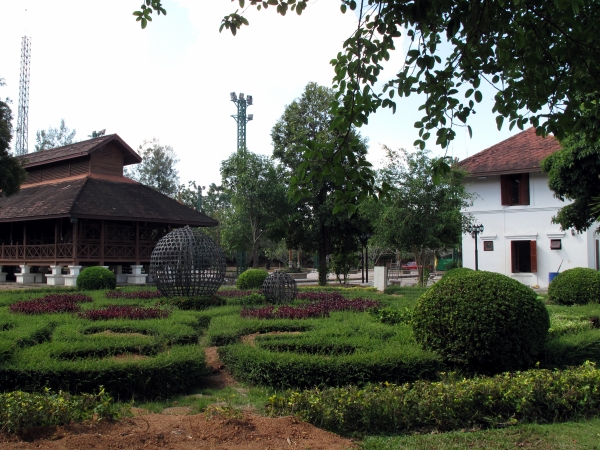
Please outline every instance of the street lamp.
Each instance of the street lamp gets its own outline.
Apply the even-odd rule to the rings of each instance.
[[[477,272],[478,268],[478,252],[477,239],[477,235],[482,233],[485,227],[481,224],[471,225],[471,224],[467,226],[467,232],[469,232],[475,240],[475,269]]]
[[[206,189],[206,188],[207,187],[198,185],[197,187],[198,191],[197,208],[197,209],[199,212],[203,212],[203,202],[202,191]]]
[[[238,141],[237,146],[239,152],[246,152],[246,124],[253,119],[253,114],[246,114],[247,106],[253,105],[253,96],[249,95],[245,97],[244,93],[239,93],[239,97],[235,92],[230,92],[230,100],[237,106],[237,114],[232,116],[236,121],[238,125],[237,136]]]

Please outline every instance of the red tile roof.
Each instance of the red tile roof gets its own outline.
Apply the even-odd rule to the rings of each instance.
[[[95,218],[117,220],[134,220],[209,227],[219,225],[216,220],[148,187],[124,177],[93,176],[89,175],[24,186],[16,195],[0,198],[0,222],[5,222],[62,217]]]
[[[30,153],[17,157],[27,162],[23,166],[27,168],[58,161],[65,160],[87,155],[101,148],[108,143],[113,142],[119,146],[125,155],[124,161],[125,165],[140,163],[142,160],[141,156],[136,152],[116,134],[103,136],[52,149]]]
[[[459,162],[457,165],[472,176],[481,176],[531,172],[540,172],[540,162],[547,156],[559,150],[561,145],[552,135],[545,138],[536,135],[535,128],[532,127]]]

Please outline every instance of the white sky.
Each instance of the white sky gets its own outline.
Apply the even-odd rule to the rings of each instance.
[[[356,26],[356,18],[352,13],[341,14],[337,0],[313,0],[300,18],[291,12],[285,17],[278,16],[273,8],[258,12],[251,8],[246,15],[251,24],[233,37],[229,31],[218,32],[222,17],[236,10],[237,4],[226,0],[165,0],[167,16],[156,17],[143,31],[131,13],[139,8],[140,0],[0,0],[0,75],[8,85],[0,89],[0,98],[11,97],[16,126],[19,85],[21,37],[26,34],[32,39],[29,111],[29,150],[33,152],[36,130],[58,127],[62,117],[70,128],[77,130],[76,140],[84,140],[94,130],[106,129],[107,134],[118,133],[134,150],[146,139],[159,138],[162,144],[172,145],[180,160],[178,167],[181,183],[193,180],[204,185],[220,183],[219,164],[236,149],[237,126],[231,115],[236,113],[235,105],[228,100],[231,91],[254,95],[254,105],[247,109],[255,118],[247,126],[247,147],[255,153],[272,154],[270,131],[288,104],[301,95],[306,84],[311,81],[330,87],[334,68],[328,63],[342,48],[342,44]],[[376,164],[381,157],[380,145],[410,148],[419,134],[412,124],[423,115],[418,111],[419,98],[400,99],[396,115],[387,110],[378,112],[360,132],[370,140],[369,160]],[[490,101],[481,105],[472,122],[473,139],[462,129],[457,130],[458,137],[451,147],[451,154],[462,159],[515,134],[519,130],[497,132]],[[403,52],[399,49],[386,66],[381,80],[390,78],[401,68]],[[436,154],[442,154],[432,136],[427,145]]]

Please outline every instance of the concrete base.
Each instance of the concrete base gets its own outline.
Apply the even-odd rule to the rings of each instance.
[[[142,284],[146,284],[146,280],[148,276],[147,274],[129,274],[131,275],[127,275],[127,283],[130,284],[135,284],[137,285]]]
[[[127,277],[130,275],[126,274],[122,274],[122,273],[120,274],[116,274],[116,279],[117,283],[127,283]]]
[[[27,273],[23,273],[19,274],[16,274],[16,283],[21,284],[27,284],[34,283],[35,281],[35,275],[37,274]]]
[[[74,265],[72,266],[68,266],[69,270],[70,273],[68,275],[64,275],[64,282],[65,286],[75,287],[76,286],[76,282],[81,270],[82,266],[78,265]]]
[[[64,275],[64,285],[67,286],[75,287],[78,275],[74,275],[68,274],[70,275]]]
[[[52,273],[47,275],[46,276],[47,281],[47,285],[64,285],[64,277],[62,274],[62,266],[57,265],[55,266],[49,266],[50,269]]]
[[[373,277],[374,287],[379,291],[383,291],[387,288],[388,272],[388,267],[376,266],[374,269],[374,279]]]
[[[0,272],[0,282],[6,282],[6,277],[7,273],[3,272]]]
[[[46,275],[47,283],[47,285],[64,285],[64,276],[62,275],[54,275],[48,274],[50,275]]]
[[[142,274],[141,271],[143,267],[143,265],[131,265],[132,274],[128,275],[127,278],[127,283],[130,284],[146,284],[146,280],[148,276],[147,274]]]

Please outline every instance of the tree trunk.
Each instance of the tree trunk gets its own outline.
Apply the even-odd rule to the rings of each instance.
[[[253,266],[253,268],[258,268],[258,248],[257,243],[254,243],[252,250]]]

